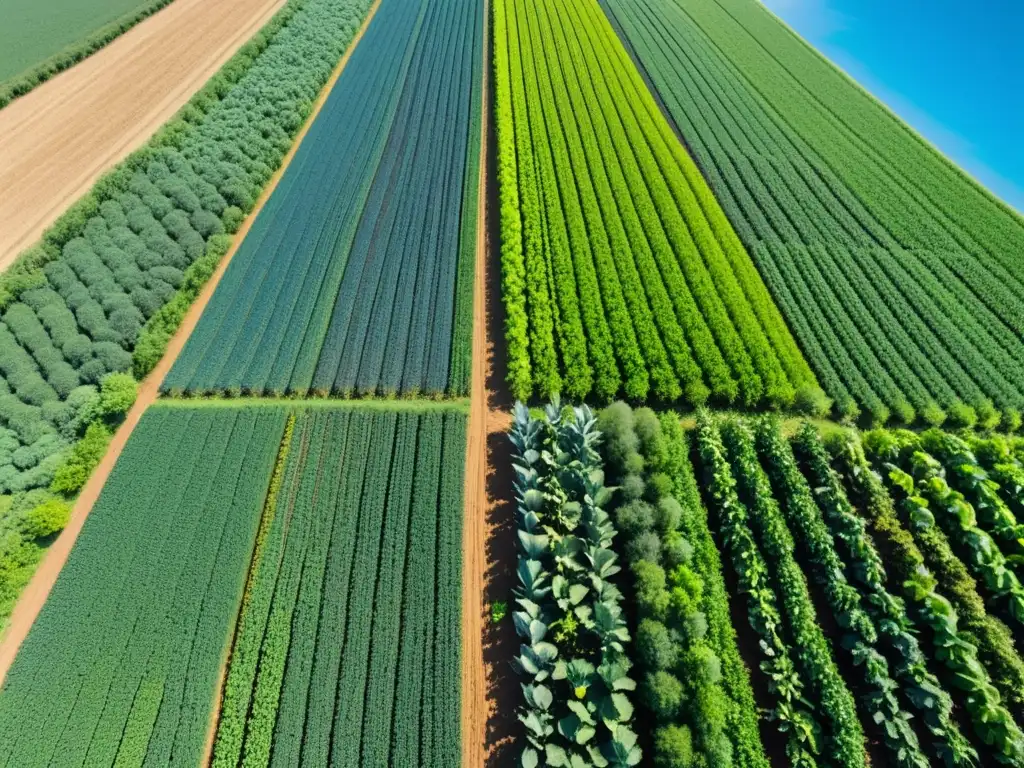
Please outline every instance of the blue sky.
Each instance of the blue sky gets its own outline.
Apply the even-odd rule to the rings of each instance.
[[[763,0],[766,6],[959,165],[1019,211],[1024,212],[1024,4],[1016,0]]]

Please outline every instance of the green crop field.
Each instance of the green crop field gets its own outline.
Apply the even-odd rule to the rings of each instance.
[[[479,4],[451,0],[429,4],[418,0],[390,0],[376,14],[292,164],[236,256],[195,333],[164,384],[165,391],[324,394],[466,393],[479,151],[480,67],[483,27]]]
[[[751,0],[601,0],[660,98],[763,277],[824,388],[834,398],[840,415],[862,410],[875,422],[937,424],[944,418],[963,424],[1004,413],[1011,424],[1024,403],[1024,269],[1020,256],[1024,243],[1024,222],[976,184]]]
[[[600,8],[589,0],[573,0],[552,4],[522,0],[500,0],[495,3],[494,37],[499,169],[503,229],[502,262],[510,384],[516,397],[562,393],[573,398],[650,397],[664,401],[791,405],[797,390],[815,388],[816,382],[751,261],[699,171],[671,131]]]
[[[273,765],[457,765],[460,753],[460,625],[463,467],[465,462],[465,416],[457,411],[391,412],[360,410],[313,410],[297,417],[281,482],[274,489],[253,563],[227,677],[214,752],[213,766]]]
[[[212,410],[153,408],[140,423],[88,520],[64,569],[0,691],[0,760],[5,765],[28,765],[62,759],[81,765],[169,764],[172,754],[184,764],[195,764],[202,752],[220,669],[237,614],[263,503],[286,421],[286,409]]]
[[[519,766],[523,768],[1024,768],[1024,222],[754,0],[291,0],[149,143],[113,169],[0,278],[0,622],[0,766],[273,768]],[[0,30],[0,84],[8,34],[43,46],[45,35]],[[54,15],[55,31],[101,9]]]
[[[64,50],[73,48],[103,28],[153,4],[152,0],[90,0],[35,2],[28,0],[5,0],[2,10],[2,23],[0,27],[0,84],[39,65]]]

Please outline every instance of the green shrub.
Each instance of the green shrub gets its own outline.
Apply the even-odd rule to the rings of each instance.
[[[62,465],[57,470],[50,487],[52,492],[70,496],[78,492],[88,479],[92,471],[104,455],[112,433],[101,422],[95,422],[88,427],[82,439],[76,443]]]
[[[655,734],[654,747],[654,761],[657,768],[692,768],[696,765],[694,756],[691,730],[685,726],[670,725],[658,729]]]
[[[119,416],[127,412],[136,401],[138,385],[134,377],[127,373],[114,372],[105,376],[101,382],[99,410],[99,415],[107,417]]]
[[[59,498],[51,498],[30,510],[21,521],[21,533],[29,539],[39,539],[44,538],[60,531],[66,526],[71,514],[71,504]]]

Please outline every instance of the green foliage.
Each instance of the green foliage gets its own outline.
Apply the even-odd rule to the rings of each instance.
[[[478,178],[479,134],[470,152],[472,107],[480,108],[483,7],[447,0],[427,14],[421,0],[399,0],[381,5],[359,46],[296,154],[287,176],[260,214],[261,224],[244,240],[164,384],[165,392],[370,396],[463,394],[467,385],[466,345],[470,340],[476,225],[477,199],[463,200],[471,190],[466,176]],[[330,0],[345,5],[347,25],[317,38],[317,56],[334,62],[357,27],[371,0]],[[393,196],[395,189],[405,190],[400,203]]]
[[[70,496],[76,494],[86,482],[92,471],[103,457],[112,435],[109,429],[99,422],[95,422],[87,428],[84,436],[75,444],[67,457],[57,470],[50,487],[51,492]]]
[[[848,564],[841,559],[829,527],[807,481],[800,472],[791,448],[782,436],[778,421],[761,420],[755,428],[758,453],[771,480],[786,520],[797,541],[797,551],[808,565],[807,572],[823,589],[826,601],[842,634],[839,645],[850,654],[850,662],[859,666],[863,679],[863,692],[857,699],[865,719],[879,725],[892,762],[897,765],[925,768],[931,763],[922,750],[916,733],[911,724],[912,714],[909,707],[897,697],[898,683],[883,650],[879,629],[868,609],[869,603],[845,576]],[[942,743],[939,754],[944,754],[948,747]]]
[[[609,459],[609,478],[619,484],[622,473],[645,467],[644,475],[626,474],[641,483],[637,495],[648,501],[637,500],[624,484],[619,488],[615,518],[620,533],[626,541],[623,552],[634,578],[637,624],[635,632],[636,659],[642,672],[641,701],[654,717],[650,724],[657,744],[662,731],[682,722],[693,737],[692,749],[708,765],[733,766],[733,749],[728,732],[729,712],[736,712],[741,703],[729,699],[722,684],[721,662],[708,637],[708,619],[704,611],[704,581],[695,570],[694,549],[680,530],[684,516],[683,507],[676,498],[672,476],[686,470],[678,464],[678,440],[678,432],[663,429],[663,421],[649,409],[630,410],[624,403],[615,403],[603,411],[598,422],[603,431],[602,451]],[[765,757],[755,732],[753,741],[742,738],[737,763],[753,766]]]
[[[285,421],[284,409],[176,410],[153,408],[140,421],[84,527],[68,560],[8,674],[0,709],[0,746],[13,762],[23,765],[63,749],[82,758],[84,764],[111,764],[137,754],[167,765],[172,751],[188,764],[201,759],[225,648],[238,608],[259,519],[253,513],[264,496]],[[78,684],[68,686],[66,671],[78,661],[84,665]],[[46,519],[53,525],[62,502],[50,499]],[[51,715],[55,706],[64,713],[58,726]]]
[[[817,619],[805,576],[795,559],[793,537],[774,498],[768,478],[758,462],[752,433],[746,423],[736,420],[725,421],[722,433],[741,499],[749,509],[749,526],[768,562],[770,578],[778,597],[784,630],[792,643],[795,662],[807,683],[808,695],[820,703],[826,735],[826,751],[842,766],[863,766],[865,761],[864,733],[857,717],[852,694],[840,675],[829,644]]]
[[[404,764],[454,764],[459,754],[461,554],[466,417],[447,408],[423,412],[329,407],[297,410],[290,435],[286,430],[261,522],[228,670],[212,765],[267,765],[271,758],[296,765],[302,757],[320,765]]]
[[[1024,402],[1024,360],[1018,352],[1024,325],[1024,268],[1017,256],[1024,244],[1024,221],[971,180],[757,3],[740,0],[601,0],[604,7],[708,181],[710,187],[753,261],[840,417],[850,418],[854,405],[867,424],[909,423],[992,426],[1001,414],[1018,412]]]
[[[576,399],[591,396],[605,402],[620,392],[630,398],[702,404],[710,396],[719,402],[788,407],[798,388],[817,385],[753,264],[690,156],[678,141],[598,6],[573,1],[557,12],[533,0],[503,0],[495,5],[494,37],[503,277],[510,385],[517,398],[561,392]]]
[[[21,532],[27,539],[43,539],[61,531],[66,526],[71,514],[71,505],[65,501],[56,498],[52,498],[32,508],[24,517],[21,524]]]
[[[611,543],[617,532],[603,506],[611,500],[611,491],[605,487],[601,458],[596,449],[601,437],[591,410],[584,405],[565,415],[556,401],[545,409],[543,420],[534,419],[520,402],[516,405],[512,430],[519,551],[517,574],[515,625],[523,644],[512,665],[526,681],[522,686],[525,702],[517,714],[526,731],[526,744],[519,760],[522,765],[539,765],[543,755],[547,765],[637,765],[642,758],[636,735],[630,728],[634,710],[628,692],[637,688],[634,680],[627,676],[632,664],[627,650],[630,637],[621,605],[623,597],[612,578],[621,570]],[[647,646],[651,654],[672,653],[672,645],[653,628]]]
[[[951,768],[976,765],[979,757],[961,732],[954,718],[952,698],[928,669],[926,658],[917,638],[915,624],[909,618],[904,600],[890,592],[886,585],[887,577],[882,558],[868,533],[865,521],[857,515],[849,501],[838,473],[829,466],[829,458],[815,429],[806,423],[793,441],[794,449],[799,455],[807,480],[815,488],[815,497],[834,539],[835,547],[846,557],[847,571],[862,590],[864,607],[877,627],[880,644],[886,652],[905,700],[921,717],[932,738],[932,749],[936,757]],[[902,573],[901,564],[897,562],[896,573]]]
[[[729,560],[737,578],[738,590],[746,603],[748,620],[757,637],[763,658],[758,666],[767,679],[774,706],[768,715],[785,735],[786,754],[792,765],[810,768],[817,765],[827,738],[805,693],[806,671],[795,664],[794,659],[800,649],[793,648],[784,636],[784,626],[780,606],[781,598],[771,582],[768,567],[751,529],[750,514],[738,495],[737,486],[717,424],[706,411],[698,414],[696,442],[710,508],[716,516],[725,555]],[[824,715],[845,715],[845,708]],[[816,654],[811,659],[812,664],[820,661]],[[850,756],[856,764],[857,755]]]
[[[1005,625],[987,614],[974,582],[962,562],[954,556],[945,537],[934,524],[934,519],[923,502],[901,503],[897,508],[878,475],[872,471],[860,442],[847,436],[833,440],[829,447],[837,467],[878,539],[883,542],[888,553],[887,562],[902,587],[906,599],[920,610],[923,622],[936,622],[948,640],[953,641],[943,604],[946,599],[965,630],[956,635],[956,646],[962,655],[944,655],[942,661],[950,669],[949,681],[956,686],[962,658],[969,660],[974,653],[984,662],[984,667],[974,666],[972,676],[989,676],[1015,717],[1021,717],[1024,686],[1024,664],[1014,648],[1012,639]],[[980,719],[975,726],[983,736],[989,732],[988,722]],[[984,689],[989,701],[994,691],[990,685]],[[982,708],[975,712],[981,717],[989,713]]]

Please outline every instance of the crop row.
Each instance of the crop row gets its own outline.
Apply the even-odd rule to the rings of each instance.
[[[311,105],[368,10],[369,0],[301,0],[287,4],[150,142],[107,175],[0,278],[0,428],[18,444],[0,451],[0,491],[16,491],[49,485],[58,462],[56,457],[87,428],[86,412],[102,379],[112,372],[131,372],[139,379],[153,368],[186,310],[229,246],[231,237],[282,160]]]
[[[826,441],[808,424],[788,438],[775,418],[750,420],[699,413],[691,447],[677,417],[615,403],[599,415],[600,450],[614,489],[610,505],[617,535],[613,543],[629,574],[621,586],[634,610],[626,614],[642,715],[634,721],[641,744],[651,744],[655,763],[673,768],[698,762],[723,766],[764,766],[766,751],[757,728],[760,716],[772,724],[793,766],[860,766],[880,760],[906,768],[1024,765],[1016,595],[1017,556],[1001,560],[995,541],[1010,549],[1016,524],[1008,505],[1019,502],[1020,486],[1000,486],[983,467],[1021,468],[1011,441],[993,437],[962,439],[948,433],[868,433],[863,442],[854,431],[832,432]],[[756,642],[738,642],[731,620],[743,616]],[[898,468],[905,462],[928,471],[913,476]],[[692,468],[702,477],[703,503]],[[921,459],[926,447],[933,462]]]
[[[165,391],[193,393],[220,392],[323,394],[466,393],[476,211],[475,179],[479,176],[480,82],[483,30],[481,5],[464,1],[383,0],[283,177],[238,251],[190,340],[164,383]]]
[[[563,394],[609,400],[618,394],[669,401],[791,405],[798,390],[813,391],[817,384],[752,263],[696,167],[676,138],[596,3],[590,0],[539,3],[532,0],[502,0],[495,4],[494,41],[503,278],[510,385],[515,396]]]
[[[229,664],[214,750],[213,765],[454,765],[460,756],[460,636],[462,484],[465,444],[465,418],[461,413],[325,409],[300,412],[263,541],[254,560]]]
[[[609,481],[618,487],[613,501],[615,525],[625,543],[621,548],[632,582],[635,599],[634,630],[641,704],[650,715],[655,765],[670,767],[689,765],[690,756],[699,757],[699,764],[722,767],[767,768],[768,761],[760,739],[750,678],[740,658],[724,592],[720,561],[709,531],[688,456],[688,443],[674,414],[658,416],[648,409],[631,410],[625,403],[616,403],[601,412],[598,423]]]
[[[0,765],[33,765],[53,760],[75,765],[196,764],[201,760],[213,698],[243,589],[263,501],[287,418],[283,408],[253,410],[173,409],[152,408],[137,427],[87,521],[68,560],[10,670],[0,696]]]
[[[1024,224],[793,35],[759,5],[731,0],[601,0],[713,189],[840,415],[862,413],[872,422],[972,424],[976,421],[1016,429],[1024,399],[1024,346],[1020,341],[1024,303],[1024,271],[1012,256],[1024,243]]]
[[[517,402],[511,433],[517,514],[518,564],[513,619],[522,643],[512,665],[522,678],[523,703],[517,712],[527,738],[518,762],[525,768],[545,766],[635,766],[643,756],[631,726],[634,710],[630,694],[637,686],[630,673],[629,633],[615,576],[622,571],[611,543],[618,533],[605,508],[613,493],[605,486],[601,458],[596,448],[602,438],[591,410],[585,405],[563,414],[557,399],[545,408],[543,419],[534,419],[525,406]]]

